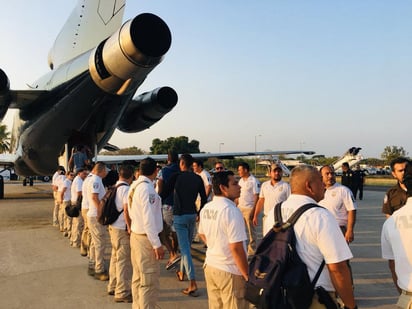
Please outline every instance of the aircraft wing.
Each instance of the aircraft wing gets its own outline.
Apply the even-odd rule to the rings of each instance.
[[[284,151],[274,151],[252,152],[243,152],[209,153],[190,153],[196,159],[202,159],[206,160],[209,158],[228,159],[232,159],[236,157],[261,156],[269,156],[273,155],[278,156],[278,155],[299,154],[313,155],[316,152],[312,151],[297,150],[291,151],[286,150]],[[116,164],[121,163],[125,161],[132,161],[139,162],[145,158],[150,157],[157,161],[167,161],[167,154],[149,154],[147,155],[97,155],[94,160],[95,161],[105,162],[107,164]]]

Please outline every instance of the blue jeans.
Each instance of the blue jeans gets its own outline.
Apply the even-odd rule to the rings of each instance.
[[[194,230],[197,214],[186,214],[184,215],[175,215],[173,221],[173,225],[176,231],[176,232],[181,253],[181,260],[180,271],[186,273],[189,280],[195,280],[195,272],[193,263],[191,255],[191,244],[193,237]]]

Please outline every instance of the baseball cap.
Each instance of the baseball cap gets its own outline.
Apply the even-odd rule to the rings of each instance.
[[[276,163],[272,163],[271,166],[271,170],[279,169],[282,170],[282,166],[281,168],[280,164]]]

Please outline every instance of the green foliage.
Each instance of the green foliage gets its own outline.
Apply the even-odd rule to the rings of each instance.
[[[116,151],[105,151],[100,154],[104,155],[141,155],[146,154],[146,152],[139,148],[135,146],[130,147],[121,149],[120,149]]]
[[[402,146],[398,147],[399,146],[386,146],[384,149],[383,153],[381,155],[382,160],[383,160],[386,165],[389,165],[392,160],[398,157],[406,157],[407,155],[407,153]]]
[[[5,153],[9,151],[10,149],[10,132],[7,132],[7,126],[3,124],[1,124],[0,127],[0,153]]]
[[[154,139],[150,148],[150,154],[167,154],[170,149],[172,149],[178,153],[200,153],[199,146],[199,141],[193,140],[189,141],[188,137],[184,136],[178,137],[170,137],[163,141],[158,138]]]

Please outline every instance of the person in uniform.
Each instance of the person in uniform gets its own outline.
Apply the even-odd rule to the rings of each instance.
[[[254,214],[256,205],[259,197],[260,189],[260,183],[250,172],[249,165],[245,162],[241,162],[243,163],[238,164],[238,173],[240,177],[239,184],[241,186],[241,190],[240,197],[236,201],[239,208],[242,213],[245,223],[247,231],[248,237],[248,252],[247,250],[249,256],[254,254],[256,249],[257,234],[255,225],[253,223]]]
[[[161,200],[154,187],[153,182],[157,174],[156,165],[156,161],[151,158],[146,158],[141,161],[140,166],[140,175],[136,184],[132,200],[132,204],[127,205],[131,222],[131,234],[130,238],[131,256],[133,272],[132,281],[132,291],[133,303],[132,308],[136,309],[141,308],[155,309],[156,307],[160,285],[159,279],[160,275],[160,265],[159,260],[163,259],[164,255],[164,251],[159,236],[163,226],[162,217],[162,205]]]
[[[346,187],[336,182],[334,168],[328,165],[321,166],[320,172],[322,176],[322,180],[326,189],[324,197],[318,204],[329,210],[333,215],[337,221],[348,244],[354,240],[354,228],[356,220],[356,213],[357,205],[352,194],[352,191]]]
[[[64,236],[70,238],[71,230],[72,218],[67,215],[65,209],[66,207],[71,205],[71,186],[74,176],[73,172],[68,171],[63,181],[60,181],[58,185],[58,191],[60,204],[59,213],[59,219],[60,225],[60,229],[64,228],[63,229]]]
[[[60,207],[60,203],[59,200],[60,200],[58,192],[58,187],[60,182],[64,181],[65,177],[65,170],[63,166],[59,166],[55,173],[53,174],[52,179],[52,185],[54,201],[53,216],[53,226],[58,227],[60,227],[59,216]],[[62,231],[62,228],[60,228],[60,231]]]
[[[103,184],[102,180],[107,174],[106,165],[101,162],[97,162],[92,170],[90,179],[87,182],[87,201],[89,208],[87,214],[88,226],[91,236],[92,248],[94,248],[94,278],[102,281],[106,281],[109,279],[108,272],[108,263],[105,262],[104,256],[106,247],[110,245],[108,242],[108,234],[107,227],[100,224],[97,217],[100,211],[100,201],[104,196],[106,191]]]
[[[126,165],[122,165],[119,170],[119,179],[115,184],[117,187],[115,201],[116,207],[120,214],[116,221],[109,225],[109,231],[112,248],[109,272],[108,295],[114,295],[115,302],[121,302],[132,303],[131,287],[132,273],[130,242],[128,230],[130,230],[130,223],[128,213],[128,195],[129,187],[133,179],[134,169],[130,166]]]
[[[347,162],[343,162],[341,167],[342,169],[341,184],[347,187],[352,191],[353,191],[353,172],[350,168],[348,163]]]
[[[282,181],[283,171],[280,165],[276,163],[272,163],[270,169],[270,180],[266,181],[262,184],[260,192],[259,197],[254,214],[253,223],[256,227],[258,224],[258,217],[263,208],[263,222],[262,226],[263,230],[263,235],[267,234],[266,233],[271,227],[265,226],[265,218],[269,213],[275,206],[277,204],[287,199],[290,194],[290,187],[288,183]]]
[[[247,237],[244,225],[243,217],[240,211],[236,206],[234,200],[240,196],[240,187],[232,171],[224,171],[214,174],[213,181],[213,188],[215,195],[212,202],[207,203],[200,213],[199,236],[207,245],[206,257],[204,267],[205,278],[208,296],[209,308],[245,309],[249,308],[249,304],[244,298],[245,283],[248,279],[248,266],[245,241],[246,243]]]
[[[296,249],[299,256],[307,266],[310,279],[313,279],[323,259],[326,264],[319,277],[316,286],[321,286],[326,290],[337,305],[336,294],[337,293],[347,309],[357,309],[352,286],[350,272],[347,262],[353,256],[332,213],[326,209],[318,207],[314,207],[304,212],[294,226],[296,238]],[[289,182],[291,187],[291,194],[287,200],[282,203],[281,213],[284,223],[300,207],[309,203],[316,203],[323,199],[325,190],[321,175],[317,168],[309,165],[299,165],[292,170]],[[320,303],[316,292],[309,309],[315,309],[326,308],[326,306]],[[268,216],[267,220],[269,224],[274,225],[274,217]]]
[[[397,210],[401,208],[406,202],[407,198],[405,185],[403,183],[403,179],[406,167],[409,162],[408,158],[399,157],[391,161],[390,165],[392,172],[392,176],[397,180],[397,184],[388,190],[385,195],[382,208],[382,212],[386,215],[387,218],[393,214]]]
[[[78,172],[76,176],[73,180],[71,187],[71,203],[72,207],[77,205],[78,201],[82,198],[82,187],[84,179],[88,176],[88,170],[82,169],[78,169]],[[81,214],[78,215],[80,216],[72,218],[72,226],[70,240],[70,246],[79,248],[81,244],[81,234],[84,227],[84,222],[83,218]]]
[[[355,170],[353,172],[353,194],[356,201],[357,197],[358,191],[359,193],[359,200],[363,200],[363,190],[365,179],[365,172],[361,169],[359,165],[357,165]]]
[[[382,257],[388,260],[388,265],[391,272],[394,284],[400,294],[397,304],[397,308],[410,309],[412,305],[412,218],[412,167],[408,163],[407,171],[402,181],[407,191],[407,200],[405,205],[401,208],[395,211],[384,223],[382,228],[381,239]]]
[[[80,253],[81,256],[88,256],[89,260],[88,275],[94,275],[94,248],[91,242],[91,236],[90,231],[88,225],[88,221],[87,214],[89,209],[88,200],[88,193],[87,189],[88,187],[88,183],[93,176],[90,172],[83,181],[82,188],[81,216],[82,216],[84,224],[81,236]]]

